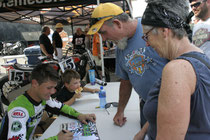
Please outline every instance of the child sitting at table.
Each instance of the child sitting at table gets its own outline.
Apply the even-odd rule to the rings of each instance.
[[[77,71],[71,69],[67,69],[62,76],[62,80],[64,85],[60,91],[59,92],[56,99],[59,101],[64,103],[65,104],[70,105],[74,103],[76,99],[81,97],[81,91],[94,93],[99,91],[99,89],[93,89],[85,87],[83,83],[81,86],[80,75]]]

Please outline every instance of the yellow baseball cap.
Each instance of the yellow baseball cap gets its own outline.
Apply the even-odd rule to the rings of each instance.
[[[63,28],[63,24],[61,23],[57,23],[55,27],[56,28]]]
[[[100,4],[98,7],[97,6],[94,10],[91,16],[91,23],[92,25],[87,34],[91,35],[96,33],[101,27],[105,21],[110,19],[117,15],[119,15],[123,13],[123,10],[118,6],[112,3],[102,3],[104,4]]]

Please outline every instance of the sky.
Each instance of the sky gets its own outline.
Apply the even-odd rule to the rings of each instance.
[[[133,15],[134,19],[136,17],[142,16],[147,4],[144,0],[135,0],[133,1],[132,2],[133,11]]]
[[[147,4],[145,1],[146,0],[132,0],[133,14],[134,19],[136,17],[142,16]],[[188,10],[191,11],[191,8]]]

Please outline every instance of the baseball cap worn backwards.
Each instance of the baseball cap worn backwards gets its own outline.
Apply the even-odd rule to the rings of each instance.
[[[114,17],[115,16],[119,15],[123,13],[123,10],[118,6],[112,3],[102,3],[104,4],[100,4],[98,7],[97,6],[94,10],[91,16],[90,23],[91,27],[88,32],[87,34],[91,35],[96,33],[100,29],[104,22]]]

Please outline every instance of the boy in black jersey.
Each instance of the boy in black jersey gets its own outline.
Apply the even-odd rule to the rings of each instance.
[[[80,76],[78,72],[74,70],[70,69],[67,69],[64,73],[62,77],[62,82],[63,80],[64,85],[60,91],[59,92],[56,99],[59,101],[64,103],[65,104],[70,105],[74,103],[76,99],[81,97],[81,91],[82,91],[80,86],[82,86],[84,92],[89,92],[94,93],[99,91],[99,89],[95,88],[91,89],[91,88],[84,87],[84,85],[80,80]],[[76,91],[78,90],[78,93]],[[79,90],[77,89],[81,89]]]

